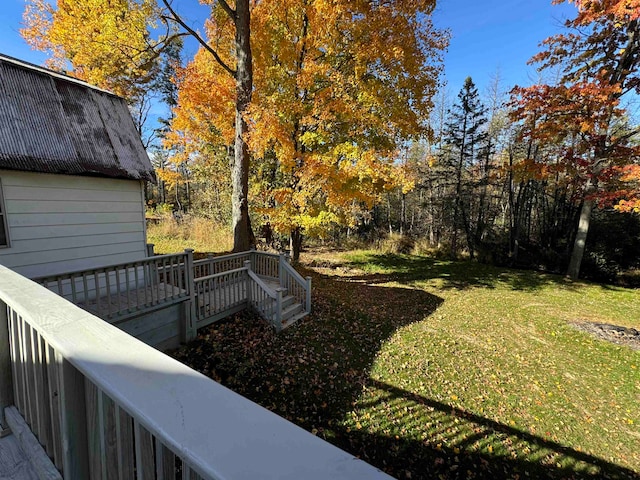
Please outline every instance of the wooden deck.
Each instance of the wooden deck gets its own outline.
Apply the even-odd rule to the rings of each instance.
[[[289,264],[285,256],[261,252],[250,251],[193,261],[193,250],[186,249],[184,253],[153,256],[125,264],[118,264],[39,278],[36,282],[91,313],[116,326],[146,343],[162,350],[174,348],[195,338],[198,329],[248,308],[255,310],[278,331],[291,325],[311,312],[311,280],[302,278]]]
[[[5,420],[12,434],[0,439],[0,480],[63,480],[61,475],[39,441],[31,430],[18,410],[15,406],[10,406],[4,409]]]

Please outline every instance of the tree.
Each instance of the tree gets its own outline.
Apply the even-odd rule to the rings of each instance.
[[[209,55],[208,61],[217,63],[235,82],[235,122],[234,161],[232,166],[234,251],[247,250],[252,242],[252,235],[248,212],[248,187],[249,153],[246,142],[248,128],[245,113],[251,100],[252,88],[252,58],[250,40],[250,13],[249,0],[236,0],[234,9],[224,0],[210,0],[212,11],[209,23],[209,32],[225,32],[231,23],[233,30],[233,54],[225,56],[215,48],[217,38],[215,34],[209,44],[181,18],[168,0],[162,0],[163,8],[159,8],[155,0],[114,0],[107,2],[100,0],[57,0],[56,8],[45,0],[30,0],[25,13],[26,27],[22,34],[34,48],[52,52],[55,67],[64,68],[69,61],[75,75],[101,87],[107,88],[139,105],[158,69],[158,55],[176,39],[185,35],[193,36]],[[159,23],[164,23],[165,31],[153,40],[152,35]],[[144,112],[144,106],[138,110]]]
[[[173,8],[169,0],[162,0],[168,12],[161,17],[175,22],[199,42],[201,46],[227,74],[235,80],[234,117],[234,159],[231,171],[232,195],[232,227],[234,238],[234,251],[246,251],[255,242],[250,221],[248,199],[248,180],[250,164],[250,155],[246,140],[248,129],[246,115],[253,91],[253,63],[250,36],[251,38],[250,20],[251,16],[249,0],[236,0],[234,9],[224,0],[211,0],[212,13],[207,27],[211,40],[218,40],[222,43],[227,39],[217,36],[218,31],[222,37],[228,32],[230,22],[232,26],[234,42],[230,60],[216,47],[206,41],[181,18]]]
[[[265,2],[256,7],[256,60],[261,66],[256,72],[256,99],[251,110],[254,123],[250,143],[257,157],[263,157],[271,152],[275,155],[281,184],[272,194],[273,206],[266,210],[274,227],[290,234],[294,259],[299,255],[303,234],[321,233],[334,224],[351,226],[379,200],[381,194],[402,179],[394,164],[398,149],[406,141],[429,133],[424,121],[432,107],[439,71],[439,54],[446,44],[446,36],[433,28],[428,16],[434,6],[433,2],[393,1],[384,3],[346,0],[334,2],[289,0],[281,2]]]
[[[146,145],[152,140],[152,134],[144,135],[147,130],[145,124],[150,105],[149,95],[154,79],[158,73],[159,57],[165,49],[178,39],[178,34],[167,27],[164,31],[156,29],[157,15],[155,0],[117,0],[106,2],[98,0],[84,0],[80,1],[58,0],[55,6],[46,0],[29,0],[24,13],[25,28],[20,33],[33,48],[50,53],[49,66],[61,70],[71,69],[70,74],[121,96],[128,101],[135,121]],[[150,33],[153,29],[158,33],[153,39]]]
[[[598,202],[602,204],[617,200],[621,209],[626,205],[625,191],[617,188],[625,177],[624,173],[640,157],[640,149],[630,142],[640,130],[625,121],[626,110],[621,106],[622,99],[631,92],[640,93],[640,77],[638,70],[640,59],[640,2],[636,0],[574,0],[579,12],[575,18],[565,22],[571,33],[552,36],[542,43],[547,49],[531,59],[543,68],[559,68],[563,76],[558,85],[536,85],[526,88],[515,87],[512,93],[515,119],[524,121],[525,135],[538,141],[555,143],[562,146],[561,165],[568,171],[572,171],[581,185],[581,208],[576,236],[567,275],[574,279],[578,277],[593,208]]]
[[[451,244],[451,254],[455,255],[458,249],[457,240],[458,230],[461,225],[465,233],[471,258],[473,258],[477,245],[477,240],[472,223],[471,215],[472,201],[472,192],[467,180],[470,170],[474,170],[477,165],[482,148],[486,147],[485,143],[487,138],[485,127],[486,121],[486,109],[481,103],[478,92],[471,78],[467,77],[458,96],[458,102],[452,106],[446,126],[444,135],[446,162],[453,168],[455,185],[454,200],[453,232]]]
[[[431,107],[431,99],[437,87],[439,53],[446,43],[446,37],[434,29],[424,15],[433,7],[422,2],[334,2],[289,0],[256,3],[252,12],[254,68],[254,93],[247,117],[250,122],[249,147],[259,163],[270,168],[255,168],[263,177],[258,183],[269,188],[258,192],[261,210],[275,229],[290,235],[294,259],[299,255],[303,234],[323,234],[334,224],[350,224],[377,201],[381,192],[392,184],[396,148],[406,139],[424,134],[428,131],[423,121]],[[177,112],[177,126],[184,127],[184,135],[216,135],[223,143],[229,140],[229,88],[220,69],[209,69],[199,53],[187,68]]]

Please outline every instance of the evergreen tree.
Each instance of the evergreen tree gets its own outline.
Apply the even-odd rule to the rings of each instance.
[[[473,187],[470,178],[475,177],[475,170],[479,163],[482,150],[487,139],[485,126],[487,122],[486,109],[480,100],[477,89],[471,78],[467,77],[455,103],[448,113],[448,119],[445,126],[443,152],[445,162],[450,170],[454,181],[453,198],[453,217],[451,247],[451,255],[455,256],[458,250],[458,233],[461,228],[464,232],[466,237],[468,250],[473,259],[475,253],[477,240],[475,237],[471,214],[474,206]]]

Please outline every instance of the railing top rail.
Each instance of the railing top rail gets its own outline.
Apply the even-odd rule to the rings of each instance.
[[[254,250],[249,250],[247,251],[221,255],[208,258],[201,259],[194,261],[194,265],[198,265],[203,264],[210,262],[222,261],[230,259],[237,258],[251,254],[255,254],[264,256],[268,256],[277,258],[281,255],[279,254]]]
[[[355,479],[388,478],[385,474],[261,407],[77,307],[41,286],[0,265],[0,298],[37,330],[52,347],[160,440],[184,460],[202,476],[208,479],[321,479],[332,478]]]
[[[212,258],[206,258],[194,261],[194,265],[197,265],[210,262],[222,261],[235,258],[241,257],[250,254],[250,251],[246,251],[244,252],[240,252],[211,257]]]
[[[251,252],[253,253],[264,256],[269,256],[278,258],[280,255],[280,254],[269,252],[267,252],[255,250]]]
[[[272,288],[267,285],[256,273],[251,270],[247,270],[250,277],[254,280],[269,297],[274,299],[278,297],[277,296],[276,292],[274,292]]]
[[[205,281],[220,277],[233,273],[237,273],[242,271],[246,271],[249,270],[245,267],[238,267],[240,268],[229,270],[227,270],[219,273],[197,278],[194,279],[194,283],[202,282]]]
[[[39,282],[50,279],[67,278],[87,272],[98,271],[102,271],[106,269],[113,269],[119,267],[123,267],[137,265],[147,263],[152,263],[158,261],[162,261],[171,258],[183,257],[187,255],[186,253],[182,252],[181,253],[158,255],[151,257],[145,257],[140,259],[127,262],[123,262],[82,269],[69,272],[65,272],[58,274],[47,275],[34,278],[32,280],[36,282]]]

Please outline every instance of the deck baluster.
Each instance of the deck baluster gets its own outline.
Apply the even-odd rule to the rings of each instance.
[[[138,270],[138,265],[140,265],[136,262],[132,264],[133,268],[134,281],[135,301],[136,299],[135,305],[136,309],[140,309],[140,290]]]
[[[112,295],[110,281],[109,277],[110,277],[108,269],[105,269],[105,281],[106,295],[107,313],[107,317],[111,319],[112,313]],[[73,284],[73,279],[72,282]]]

